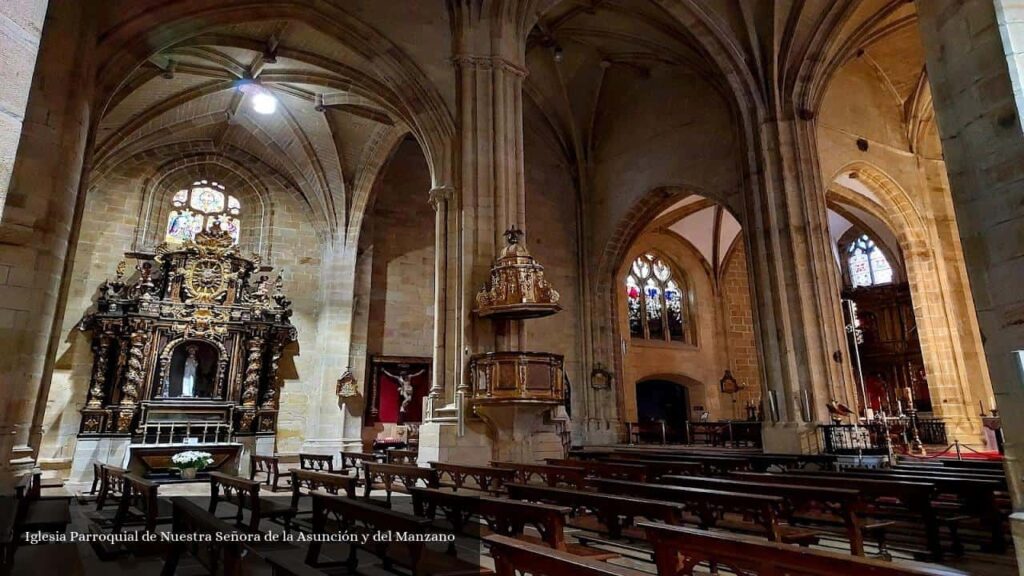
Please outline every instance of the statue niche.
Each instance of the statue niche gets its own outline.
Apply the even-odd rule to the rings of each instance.
[[[217,385],[218,375],[218,363],[220,352],[214,345],[200,340],[187,340],[174,346],[171,352],[168,370],[164,379],[161,397],[187,399],[192,398],[207,399],[221,396]]]

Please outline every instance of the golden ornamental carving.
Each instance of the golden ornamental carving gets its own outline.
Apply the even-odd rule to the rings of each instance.
[[[502,250],[491,269],[490,277],[486,285],[476,296],[476,312],[479,316],[512,319],[521,319],[548,316],[561,310],[559,303],[559,294],[549,283],[544,275],[544,269],[534,258],[520,241],[521,231],[514,227],[505,232],[506,245]]]

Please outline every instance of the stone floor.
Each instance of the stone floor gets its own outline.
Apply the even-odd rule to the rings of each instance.
[[[159,574],[164,563],[159,556],[122,556],[106,561],[99,559],[91,544],[79,542],[78,548],[87,574],[147,576]],[[984,554],[974,548],[964,558],[945,561],[944,565],[981,576],[1008,576],[1018,574],[1012,553],[999,556]],[[46,491],[54,494],[63,492],[77,495],[72,501],[73,522],[70,531],[87,534],[96,517],[95,504],[81,490],[88,490],[88,486],[68,486],[64,488]],[[204,483],[172,484],[161,487],[161,496],[191,496],[205,509],[209,497],[208,485]],[[467,559],[479,558],[482,565],[493,567],[493,562],[481,549],[479,541],[471,538],[457,537],[456,544],[459,557]],[[652,563],[626,555],[611,562],[653,574],[655,570]],[[387,574],[372,556],[367,555],[360,562],[359,573],[374,576]],[[844,552],[848,550],[846,542],[840,538],[823,538],[818,548]],[[179,574],[192,574],[203,573],[194,560],[188,558],[179,565]],[[411,504],[407,498],[395,494],[393,498],[395,510],[412,513]],[[911,557],[909,552],[896,547],[892,550],[895,562],[908,561]],[[341,558],[345,551],[335,548],[325,547],[325,555]],[[264,531],[283,531],[281,525],[266,523],[262,527]],[[281,491],[267,496],[284,500],[290,498],[290,492]],[[218,516],[230,516],[234,511],[234,507],[227,506],[218,512]],[[569,528],[566,536],[571,540],[578,531]],[[868,554],[877,550],[868,545]],[[107,514],[112,514],[114,508],[109,506]],[[372,496],[383,498],[383,492]]]

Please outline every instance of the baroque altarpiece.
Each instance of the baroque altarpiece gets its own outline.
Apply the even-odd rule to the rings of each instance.
[[[281,380],[278,370],[287,346],[296,340],[296,330],[290,321],[291,311],[280,274],[273,281],[257,256],[242,257],[231,235],[215,227],[179,244],[161,244],[153,254],[129,253],[125,257],[136,262],[135,273],[126,279],[127,262],[120,262],[114,278],[100,285],[95,311],[86,316],[80,327],[91,334],[94,361],[79,437],[128,437],[133,445],[156,445],[230,443],[251,436],[273,436],[276,432]]]

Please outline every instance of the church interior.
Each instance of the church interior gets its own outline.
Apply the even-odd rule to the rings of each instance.
[[[1024,402],[1024,5],[1006,0],[9,0],[0,5],[0,356],[0,568],[3,574],[325,574],[667,576],[694,574],[1024,575],[1014,549],[1024,542],[1024,421],[1012,417]]]

